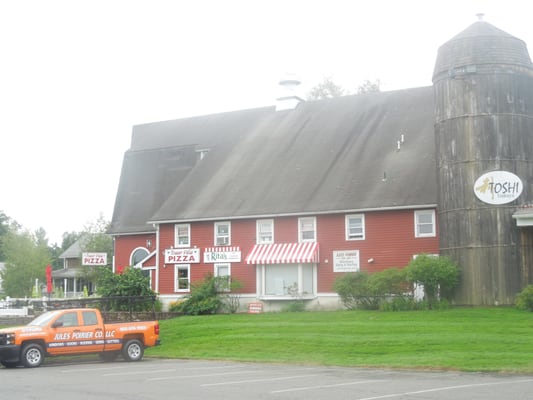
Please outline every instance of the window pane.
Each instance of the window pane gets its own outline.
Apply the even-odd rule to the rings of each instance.
[[[266,278],[265,287],[265,295],[287,295],[290,288],[298,285],[298,265],[270,265],[266,267],[265,280]]]

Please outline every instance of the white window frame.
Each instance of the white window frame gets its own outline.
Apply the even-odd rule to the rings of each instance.
[[[174,267],[174,292],[178,293],[181,292],[189,292],[190,290],[191,279],[190,272],[190,264],[175,264]],[[182,270],[186,270],[187,272],[187,288],[180,288],[179,281],[180,277],[179,276],[179,271]]]
[[[317,228],[316,217],[300,217],[298,220],[298,235],[299,241],[300,243],[305,242],[316,242],[317,238]],[[307,223],[311,222],[313,227],[313,238],[304,238],[304,233],[309,231],[303,229],[304,225],[309,224]]]
[[[272,219],[262,219],[256,221],[256,243],[259,244],[270,244],[274,243],[274,220]],[[270,239],[263,240],[262,234],[261,227],[264,226],[269,226],[270,228]]]
[[[231,222],[229,221],[224,221],[222,222],[215,222],[214,227],[214,245],[217,246],[227,246],[231,245]],[[223,225],[227,225],[228,231],[227,235],[219,235],[219,230],[217,229],[221,226],[225,226]],[[219,239],[222,239],[220,243]]]
[[[436,237],[436,226],[435,209],[426,209],[424,210],[415,210],[414,215],[414,229],[416,238],[425,237]],[[431,232],[420,232],[420,226],[427,226],[431,224]],[[431,223],[424,222],[420,222],[420,218],[423,216],[428,216],[428,214],[431,218]]]
[[[227,277],[228,280],[227,285],[222,291],[227,292],[231,291],[230,290],[231,278],[231,263],[215,263],[214,266],[214,276],[217,277]],[[223,268],[227,268],[228,273],[225,275],[221,275],[219,270]]]
[[[365,215],[363,214],[349,214],[351,215],[346,215],[345,220],[346,241],[357,240],[365,240]],[[361,220],[361,234],[357,235],[352,235],[351,237],[350,230],[350,219],[355,219],[358,218]]]
[[[285,300],[298,298],[303,299],[311,299],[316,297],[317,293],[317,264],[300,264],[286,264],[293,266],[297,269],[298,282],[294,282],[298,292],[295,298],[294,294],[290,294],[289,287],[293,287],[292,282],[287,282],[283,284],[283,288],[280,287],[280,293],[271,294],[267,294],[267,268],[271,268],[274,269],[279,268],[279,265],[269,264],[264,264],[258,265],[256,278],[258,294],[258,297],[262,299],[275,300]],[[303,285],[304,275],[304,268],[310,268],[309,272],[311,275],[311,292],[302,293],[302,289],[307,285]]]
[[[129,262],[131,266],[135,266],[141,264],[150,256],[151,252],[147,249],[146,248],[141,246],[136,248],[130,253]],[[133,260],[135,253],[136,253],[141,250],[146,251],[146,256],[138,262],[139,263],[134,264],[134,258]]]
[[[181,248],[190,247],[191,245],[191,228],[190,224],[175,224],[174,227],[174,247]],[[180,243],[180,237],[186,237],[184,236],[180,236],[180,231],[179,233],[180,228],[185,228],[187,231],[187,235],[186,235],[188,243]]]

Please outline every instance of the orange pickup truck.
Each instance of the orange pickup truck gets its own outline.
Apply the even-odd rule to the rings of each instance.
[[[30,368],[37,367],[42,364],[46,356],[55,356],[98,353],[103,360],[113,361],[120,353],[126,361],[137,361],[142,359],[146,347],[160,345],[158,321],[129,322],[105,324],[99,309],[82,308],[50,311],[39,316],[27,325],[21,327],[0,329],[0,364],[8,368],[13,368],[19,365]]]

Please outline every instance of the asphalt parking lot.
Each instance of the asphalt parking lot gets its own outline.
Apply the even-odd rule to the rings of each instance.
[[[533,391],[533,376],[469,373],[384,370],[330,367],[204,361],[146,359],[140,362],[132,363],[121,362],[105,363],[96,361],[74,362],[59,362],[54,360],[37,369],[0,369],[1,392],[14,399],[62,400],[67,399],[130,399],[230,399],[234,400],[265,399],[284,399],[303,400],[326,399],[375,400],[379,399],[472,400],[531,399]]]

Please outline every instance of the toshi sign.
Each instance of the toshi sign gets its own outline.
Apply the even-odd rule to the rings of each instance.
[[[505,171],[494,171],[484,174],[477,179],[474,185],[474,192],[478,199],[485,203],[497,205],[510,203],[518,198],[522,192],[523,186],[521,179],[513,173]]]

